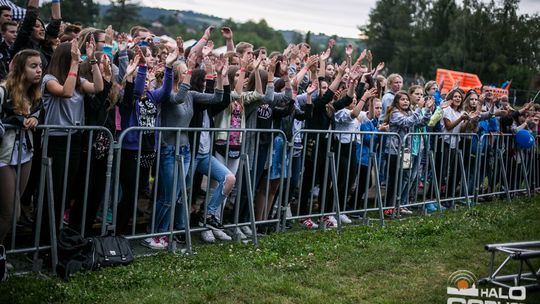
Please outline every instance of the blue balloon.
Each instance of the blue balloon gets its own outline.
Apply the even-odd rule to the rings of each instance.
[[[531,132],[523,129],[518,131],[515,136],[515,140],[518,147],[524,149],[528,149],[532,147],[534,145],[535,139]]]

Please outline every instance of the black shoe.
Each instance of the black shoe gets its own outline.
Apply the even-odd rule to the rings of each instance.
[[[186,244],[186,239],[184,234],[177,234],[179,235],[174,235],[174,238],[173,238],[176,243],[181,244]]]
[[[206,219],[206,226],[215,229],[223,230],[224,228],[223,226],[219,221],[214,215],[209,215]],[[204,226],[204,221],[200,221],[200,226]]]

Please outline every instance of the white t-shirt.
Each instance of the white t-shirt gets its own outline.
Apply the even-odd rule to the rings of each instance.
[[[202,131],[200,134],[199,146],[198,153],[201,154],[208,154],[210,151],[210,135],[208,131]],[[204,109],[203,116],[202,128],[209,128],[210,126],[210,122],[207,111],[205,110]]]
[[[445,109],[444,108],[442,118],[444,124],[444,119],[447,119],[453,122],[461,117],[462,113],[453,109],[452,107],[449,107]],[[443,138],[446,143],[450,144],[450,148],[453,149],[457,148],[457,144],[459,141],[459,137],[454,135],[455,136],[444,136],[444,138]],[[447,130],[443,124],[443,133],[456,134],[460,133],[461,127],[463,123],[463,121],[462,120],[459,124],[452,129],[451,130]]]

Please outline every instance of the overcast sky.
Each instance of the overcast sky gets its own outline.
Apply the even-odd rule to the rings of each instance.
[[[234,20],[243,22],[251,19],[257,21],[263,18],[274,28],[284,30],[298,30],[304,32],[311,31],[317,33],[321,32],[330,35],[335,34],[345,37],[357,37],[358,33],[357,26],[366,24],[368,19],[369,11],[375,6],[376,0],[314,0],[306,1],[268,0],[264,1],[258,0],[243,1],[239,0],[139,0],[140,3],[146,6],[157,7],[169,9],[188,10],[213,15],[224,18],[230,17]],[[531,14],[540,12],[540,0],[521,0],[520,13],[526,13]],[[100,3],[107,3],[107,0],[101,0]]]

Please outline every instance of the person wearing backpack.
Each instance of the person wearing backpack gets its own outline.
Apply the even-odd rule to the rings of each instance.
[[[5,256],[5,250],[2,245],[5,238],[12,224],[13,214],[19,214],[19,203],[16,199],[16,191],[17,175],[20,179],[19,193],[23,194],[29,177],[33,152],[33,138],[32,133],[39,123],[38,119],[41,107],[41,99],[40,84],[42,72],[40,53],[34,50],[23,50],[15,55],[12,62],[12,68],[5,83],[0,88],[0,118],[3,124],[10,124],[17,128],[8,128],[0,139],[0,182],[0,220],[0,255]],[[16,172],[18,164],[20,164],[20,172]],[[1,264],[6,265],[5,258]],[[0,275],[0,280],[4,277]]]

